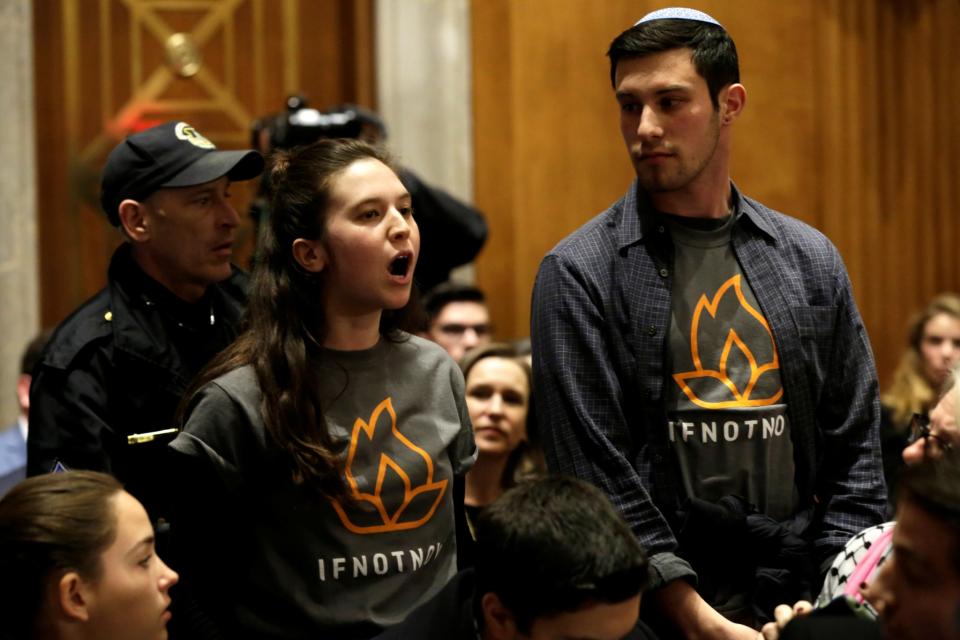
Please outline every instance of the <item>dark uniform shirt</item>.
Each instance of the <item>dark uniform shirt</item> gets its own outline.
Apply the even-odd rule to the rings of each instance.
[[[152,518],[168,517],[167,491],[170,469],[166,463],[166,444],[176,434],[142,435],[177,428],[174,419],[179,402],[190,381],[211,358],[235,339],[246,299],[246,275],[236,269],[228,280],[209,287],[201,301],[187,304],[144,273],[133,260],[128,244],[115,251],[108,272],[108,285],[58,326],[33,376],[28,443],[28,475],[42,474],[58,468],[99,470],[114,474],[146,507]]]

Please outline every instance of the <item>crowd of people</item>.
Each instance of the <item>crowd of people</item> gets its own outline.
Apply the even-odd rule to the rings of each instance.
[[[748,104],[733,39],[713,17],[690,8],[654,10],[615,38],[607,51],[620,128],[637,178],[622,197],[545,255],[535,282],[529,343],[496,342],[485,297],[477,288],[448,281],[417,294],[417,266],[431,247],[421,243],[419,204],[429,199],[376,141],[334,137],[271,152],[221,151],[187,122],[170,122],[131,135],[111,152],[102,175],[101,205],[125,240],[112,259],[104,289],[65,320],[31,357],[8,492],[0,502],[0,638],[109,639],[275,638],[548,640],[831,638],[960,640],[960,296],[942,294],[917,316],[891,388],[881,397],[872,353],[842,259],[825,235],[746,196],[730,179],[732,128]],[[263,177],[257,259],[249,276],[230,262],[240,216],[229,201],[232,182]]]

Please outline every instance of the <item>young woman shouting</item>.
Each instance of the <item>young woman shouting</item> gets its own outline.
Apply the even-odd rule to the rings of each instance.
[[[171,445],[181,455],[180,516],[173,526],[184,570],[184,587],[207,637],[308,638],[366,638],[403,619],[410,610],[434,594],[457,570],[452,481],[473,463],[475,447],[463,395],[463,375],[440,347],[399,330],[400,312],[410,300],[420,240],[408,193],[381,151],[358,141],[327,140],[276,156],[271,175],[272,207],[260,240],[260,258],[254,270],[249,305],[249,329],[207,369],[189,403],[183,431]]]

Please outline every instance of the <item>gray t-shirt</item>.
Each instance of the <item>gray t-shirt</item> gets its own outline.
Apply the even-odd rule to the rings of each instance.
[[[475,460],[475,444],[464,400],[463,376],[448,355],[433,343],[412,336],[399,343],[383,340],[371,350],[352,352],[325,351],[318,364],[325,418],[331,433],[340,442],[347,483],[354,500],[352,505],[317,499],[292,484],[288,473],[276,468],[277,456],[267,437],[260,412],[260,391],[251,366],[234,370],[203,388],[184,429],[170,446],[212,465],[226,488],[225,502],[239,505],[248,528],[241,533],[245,546],[240,583],[227,585],[235,595],[234,615],[246,632],[262,637],[363,637],[402,620],[411,610],[434,595],[457,570],[453,501],[453,477],[465,473]]]
[[[794,479],[793,449],[780,375],[778,354],[768,323],[736,259],[729,239],[735,215],[713,228],[694,228],[695,223],[664,216],[672,235],[675,251],[669,357],[670,382],[667,387],[668,438],[678,457],[686,495],[714,502],[726,495],[740,495],[755,505],[762,512],[781,521],[794,513],[797,501]]]

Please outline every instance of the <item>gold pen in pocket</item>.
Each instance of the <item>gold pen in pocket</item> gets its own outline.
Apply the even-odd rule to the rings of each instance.
[[[130,434],[127,437],[127,445],[133,445],[147,443],[152,441],[156,438],[160,436],[177,433],[180,430],[176,428],[169,428],[150,432]]]

